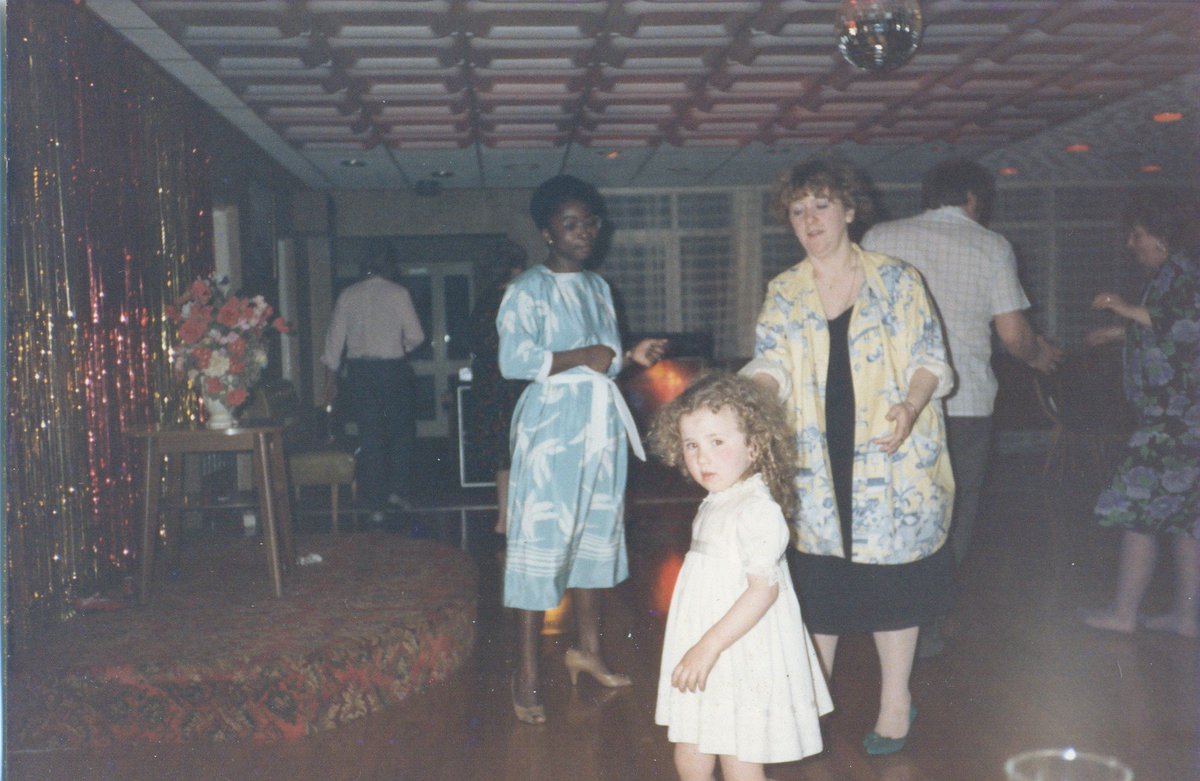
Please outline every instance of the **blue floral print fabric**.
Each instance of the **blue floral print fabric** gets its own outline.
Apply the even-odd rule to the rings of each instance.
[[[1162,266],[1147,286],[1143,299],[1152,323],[1148,328],[1132,322],[1126,329],[1124,364],[1124,390],[1137,415],[1137,425],[1112,482],[1097,500],[1096,512],[1100,525],[1117,526],[1144,533],[1185,533],[1200,539],[1200,262],[1177,254]]]

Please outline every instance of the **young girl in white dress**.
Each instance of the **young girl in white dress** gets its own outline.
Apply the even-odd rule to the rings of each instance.
[[[785,411],[773,397],[747,378],[716,372],[700,379],[657,416],[650,437],[655,452],[669,465],[678,467],[708,491],[693,523],[692,541],[676,583],[667,621],[656,708],[656,723],[668,726],[668,739],[675,744],[675,766],[682,781],[712,781],[718,756],[725,781],[764,781],[764,764],[794,761],[822,751],[819,717],[833,708],[815,651],[805,627],[783,554],[790,538],[785,516],[795,510],[795,449]]]

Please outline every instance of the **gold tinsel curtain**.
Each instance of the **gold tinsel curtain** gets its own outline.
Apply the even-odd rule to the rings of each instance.
[[[195,415],[194,403],[171,374],[163,309],[193,278],[212,269],[211,222],[203,107],[78,4],[57,0],[15,0],[7,5],[8,120],[7,413],[5,516],[8,587],[7,626],[18,645],[27,642],[40,623],[69,616],[73,599],[105,588],[135,568],[141,462],[137,442],[126,435],[130,429],[156,422],[180,422]]]

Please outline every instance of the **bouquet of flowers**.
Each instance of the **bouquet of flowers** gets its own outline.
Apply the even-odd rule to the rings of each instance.
[[[283,334],[289,331],[283,318],[273,316],[274,312],[261,295],[245,298],[227,294],[228,280],[208,278],[194,281],[188,291],[166,310],[167,317],[176,327],[178,343],[172,347],[174,365],[204,397],[216,400],[231,410],[246,402],[250,388],[256,383],[267,362],[266,339],[268,328]]]

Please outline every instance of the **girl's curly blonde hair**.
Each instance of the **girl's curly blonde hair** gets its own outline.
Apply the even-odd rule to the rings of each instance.
[[[649,434],[651,450],[666,464],[677,468],[690,479],[684,459],[680,431],[680,418],[704,408],[715,413],[727,408],[733,411],[753,453],[752,470],[761,474],[772,496],[782,509],[786,519],[793,519],[798,507],[794,480],[797,469],[794,440],[784,407],[770,392],[750,379],[727,372],[711,372],[700,377],[685,391],[656,415]]]

